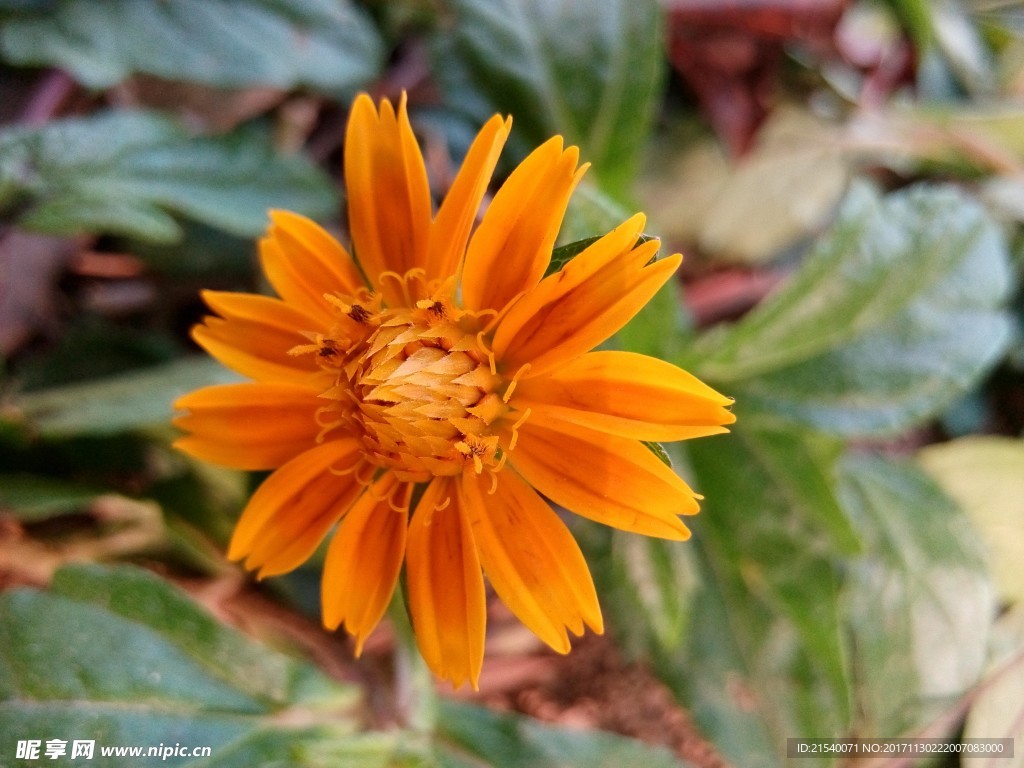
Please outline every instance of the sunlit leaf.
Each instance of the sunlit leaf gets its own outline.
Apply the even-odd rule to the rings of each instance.
[[[632,180],[652,119],[662,77],[663,55],[661,8],[655,0],[585,0],[556,3],[536,0],[458,0],[449,4],[450,19],[442,19],[434,46],[434,67],[447,103],[479,125],[496,111],[514,114],[513,147],[519,156],[556,133],[581,147],[583,159],[594,164],[592,172],[608,190],[620,195]]]
[[[977,681],[984,664],[991,622],[995,614],[994,592],[984,567],[981,548],[968,519],[942,491],[912,463],[868,457],[848,457],[841,463],[841,498],[865,543],[863,554],[851,561],[843,585],[843,614],[850,640],[857,716],[854,726],[857,736],[911,735],[952,706],[961,695]]]
[[[977,203],[951,188],[919,187],[881,199],[862,186],[851,194],[834,228],[816,247],[792,280],[736,325],[703,336],[686,357],[692,369],[747,406],[842,434],[888,433],[935,414],[968,389],[1000,358],[1010,338],[1010,323],[1002,308],[1011,284],[1007,248],[1000,232]]]
[[[1024,756],[1020,752],[1020,745],[1024,739],[1024,604],[1018,604],[1001,616],[994,629],[995,653],[984,682],[972,704],[964,726],[963,739],[983,739],[1006,738],[1014,739],[1014,760],[998,759],[991,755],[965,755],[960,758],[962,768],[989,768],[994,765],[1018,768],[1024,761]]]
[[[12,213],[20,226],[56,234],[109,233],[128,235],[144,240],[167,242],[180,237],[181,231],[172,214],[182,215],[239,235],[252,236],[261,233],[267,225],[266,213],[269,208],[284,208],[314,216],[329,216],[336,208],[336,196],[329,179],[304,156],[276,154],[265,131],[252,129],[217,138],[190,138],[179,125],[152,112],[107,112],[88,117],[54,121],[40,128],[13,128],[0,132],[0,211]]]
[[[68,70],[87,87],[106,88],[139,71],[172,80],[189,80],[219,86],[270,85],[285,88],[303,86],[348,99],[377,74],[384,52],[378,34],[366,14],[347,0],[252,0],[243,4],[224,0],[175,0],[172,4],[155,0],[110,0],[100,3],[61,0],[42,7],[38,13],[13,15],[0,28],[0,50],[5,58],[19,64],[57,66]]]
[[[926,447],[919,453],[919,461],[924,469],[968,514],[978,529],[986,546],[993,575],[1002,597],[1010,602],[1024,602],[1024,513],[1024,440],[992,436],[974,436]]]

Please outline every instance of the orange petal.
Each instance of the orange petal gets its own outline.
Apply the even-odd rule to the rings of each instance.
[[[265,238],[260,243],[260,254],[263,270],[274,289],[285,301],[299,308],[325,325],[330,325],[334,317],[331,307],[323,298],[325,293],[352,295],[364,284],[348,252],[331,235],[309,219],[286,211],[270,211],[272,223]]]
[[[174,425],[192,435],[176,440],[175,446],[195,457],[234,468],[251,470],[276,468],[298,454],[314,446],[320,428],[315,421],[315,411],[323,405],[315,390],[288,384],[243,383],[202,388],[177,400],[173,406],[190,413],[174,418]]]
[[[348,632],[356,637],[356,656],[360,655],[364,641],[380,621],[392,596],[404,558],[408,520],[408,509],[397,511],[390,506],[389,499],[396,489],[397,481],[392,473],[386,473],[350,509],[332,539],[325,561],[322,583],[323,623],[329,629],[336,629],[343,621]],[[405,486],[399,492],[408,495],[409,487]]]
[[[483,657],[486,614],[484,586],[475,544],[450,478],[436,478],[426,489],[409,525],[407,549],[407,571],[410,609],[420,652],[434,674],[450,681],[457,688],[467,679],[476,690]]]
[[[543,423],[548,416],[624,437],[651,441],[671,441],[715,434],[727,431],[722,425],[732,423],[736,418],[725,407],[733,402],[685,371],[662,360],[630,352],[598,351],[585,354],[546,376],[524,379],[517,384],[512,402],[520,411],[530,408],[533,418]]]
[[[309,342],[302,332],[316,329],[310,318],[280,300],[257,295],[206,291],[203,295],[208,304],[224,317],[206,317],[204,324],[192,328],[192,338],[210,354],[228,367],[246,376],[267,382],[288,382],[298,384],[306,382],[317,369],[312,356],[292,356],[288,350]]]
[[[350,226],[355,254],[368,278],[391,305],[405,303],[395,281],[379,279],[384,272],[391,271],[401,275],[415,267],[425,267],[432,211],[425,166],[408,118],[405,95],[401,99],[397,115],[388,99],[382,100],[379,114],[372,100],[364,93],[355,99],[349,118],[345,146],[345,173]]]
[[[566,653],[571,649],[566,628],[578,636],[583,633],[584,622],[599,633],[604,630],[596,592],[585,560],[571,533],[546,502],[513,471],[502,471],[497,476],[497,488],[489,495],[490,478],[468,472],[463,478],[464,504],[484,571],[496,592],[522,622],[557,652]]]
[[[469,245],[463,272],[463,302],[468,309],[501,309],[516,295],[535,286],[544,274],[570,195],[587,167],[577,170],[578,150],[575,146],[564,150],[562,137],[554,137],[533,151],[512,173],[495,196]]]
[[[553,419],[542,422],[531,417],[518,430],[518,438],[509,455],[509,462],[533,487],[556,503],[579,515],[613,527],[645,535],[678,540],[686,539],[691,534],[677,515],[697,513],[698,507],[694,493],[677,475],[638,441],[605,434]],[[504,446],[511,446],[512,434],[507,429],[502,436]]]
[[[492,174],[511,127],[511,118],[503,120],[496,114],[484,125],[471,146],[439,210],[431,228],[427,267],[427,279],[442,278],[455,274],[466,249],[467,242]]]
[[[259,577],[290,571],[309,558],[330,528],[365,490],[356,480],[354,472],[342,473],[359,461],[360,445],[353,439],[346,438],[327,442],[297,456],[270,475],[251,498],[237,525],[229,547],[228,557],[233,560],[246,558],[245,567],[259,570]]]
[[[647,265],[659,246],[654,240],[630,249],[643,225],[643,216],[636,216],[586,249],[557,273],[548,277],[513,305],[496,330],[492,349],[505,371],[514,371],[527,362],[532,365],[524,376],[537,376],[571,360],[609,338],[645,305],[678,267],[681,258],[678,254]]]

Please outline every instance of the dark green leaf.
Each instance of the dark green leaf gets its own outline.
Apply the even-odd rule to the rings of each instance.
[[[442,699],[437,734],[442,740],[438,747],[438,763],[445,768],[493,766],[503,768],[623,768],[627,766],[643,766],[647,768],[685,768],[685,764],[676,760],[665,750],[645,745],[640,742],[607,733],[576,731],[546,726],[523,716],[495,713],[483,708]]]
[[[667,646],[655,654],[656,667],[694,714],[703,731],[736,766],[779,765],[787,737],[844,734],[850,720],[850,690],[845,668],[841,620],[837,608],[839,583],[838,554],[856,547],[857,539],[831,491],[837,444],[815,435],[760,423],[741,414],[736,430],[728,437],[693,442],[689,448],[697,490],[706,495],[702,512],[692,523],[701,554],[701,585],[693,597],[688,654]]]
[[[112,86],[134,73],[146,73],[173,80],[189,80],[222,87],[260,85],[288,88],[303,86],[348,99],[378,74],[383,54],[381,40],[366,15],[347,0],[252,0],[243,4],[225,0],[108,0],[98,3],[63,0],[50,10],[10,18],[0,32],[0,49],[5,57],[18,64],[57,66],[71,71],[80,82],[95,89]]]
[[[863,187],[853,191],[832,231],[824,237],[789,283],[735,326],[704,335],[687,357],[693,370],[748,406],[842,434],[891,432],[935,414],[968,389],[999,359],[1010,338],[1010,323],[1002,308],[1011,283],[1007,249],[1000,232],[977,203],[951,188],[919,187],[881,199]]]
[[[12,511],[19,519],[29,521],[39,520],[54,516],[76,512],[89,504],[102,493],[96,488],[77,484],[54,478],[20,474],[0,474],[0,511]]]
[[[175,744],[211,747],[210,759],[172,758],[162,763],[169,766],[248,766],[279,765],[316,766],[338,764],[338,754],[368,747],[350,736],[356,725],[357,691],[327,678],[314,668],[270,650],[222,626],[179,592],[152,574],[130,567],[80,566],[59,571],[50,593],[18,588],[0,597],[0,730],[11,739],[48,738],[83,738],[96,740],[96,753],[105,746]],[[104,759],[104,766],[135,766],[140,758]]]
[[[22,397],[14,403],[40,431],[46,436],[107,435],[167,423],[173,414],[172,401],[198,387],[239,381],[239,377],[225,369],[213,360],[185,358],[166,365],[96,381],[45,390]]]
[[[868,736],[912,734],[935,718],[976,682],[984,666],[990,627],[995,614],[994,590],[985,570],[977,536],[966,517],[932,481],[911,463],[867,457],[849,457],[840,463],[840,495],[865,543],[863,555],[852,560],[844,582],[842,607],[849,637],[857,716],[853,726],[855,735]]]
[[[496,111],[514,115],[513,152],[521,158],[528,150],[558,133],[581,147],[583,159],[594,163],[593,173],[612,194],[621,195],[633,179],[656,106],[663,70],[662,12],[656,0],[586,0],[570,3],[552,3],[542,0],[454,0],[449,24],[442,23],[435,40],[434,67],[447,103],[480,125]]]
[[[601,239],[602,235],[599,235],[578,240],[556,248],[553,251],[545,276],[552,274],[561,270],[567,263],[580,254],[590,246]],[[641,234],[633,247],[654,240],[658,240],[658,238],[645,234]],[[655,254],[652,260],[657,259],[659,254]]]
[[[265,132],[253,129],[218,138],[190,138],[178,125],[151,112],[107,112],[93,116],[52,122],[41,128],[14,128],[0,133],[0,210],[16,211],[20,225],[56,234],[115,233],[163,243],[178,238],[182,232],[171,214],[180,214],[239,235],[254,236],[265,230],[269,208],[284,208],[316,217],[329,215],[336,209],[336,197],[329,179],[301,155],[276,155]]]
[[[642,441],[644,446],[650,450],[661,462],[670,468],[672,468],[672,463],[671,458],[667,451],[660,443],[648,441]]]

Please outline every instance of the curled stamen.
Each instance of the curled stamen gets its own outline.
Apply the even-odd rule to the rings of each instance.
[[[356,472],[367,462],[362,458],[357,458],[355,462],[350,467],[339,469],[332,466],[328,469],[330,473],[337,476],[344,476]]]
[[[444,502],[438,505],[434,505],[432,511],[436,512],[441,511],[447,508],[451,503],[451,495],[446,496]]]
[[[394,487],[388,497],[388,504],[392,511],[399,513],[407,513],[409,510],[411,495],[411,486],[408,484],[399,484]],[[394,499],[402,495],[405,498],[400,502],[396,503]]]
[[[518,430],[531,414],[531,409],[527,408],[523,413],[523,414],[511,428],[512,436],[507,450],[510,452],[515,448],[519,435]]]
[[[483,340],[484,331],[481,331],[475,335],[479,346],[484,352],[488,360],[490,370],[492,375],[497,375],[496,364],[496,360],[493,352]]]
[[[507,404],[511,397],[513,392],[517,385],[519,378],[531,367],[531,363],[524,363],[517,371],[513,377],[505,393],[502,398],[502,401]]]
[[[377,468],[370,461],[362,461],[359,469],[367,466],[370,470],[370,476],[364,479],[360,474],[358,469],[355,474],[355,478],[356,482],[368,488],[368,491],[373,482],[375,472]]]

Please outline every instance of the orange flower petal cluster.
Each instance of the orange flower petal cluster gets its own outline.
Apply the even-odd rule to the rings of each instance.
[[[602,632],[602,618],[591,576],[578,546],[549,501],[597,522],[645,535],[684,540],[690,533],[679,516],[698,512],[694,492],[641,442],[685,439],[725,432],[731,401],[669,363],[632,353],[591,350],[619,330],[674,273],[681,256],[653,260],[658,243],[638,241],[646,220],[637,214],[591,245],[556,273],[544,277],[569,198],[583,173],[576,150],[555,136],[524,159],[495,195],[478,226],[473,226],[512,122],[495,115],[479,132],[439,209],[433,208],[424,162],[402,101],[397,108],[362,95],[353,104],[346,136],[345,169],[351,239],[358,261],[326,231],[301,216],[277,210],[260,248],[261,265],[278,298],[215,291],[203,294],[213,314],[192,333],[198,345],[252,382],[204,388],[177,400],[180,449],[200,459],[246,470],[275,470],[247,503],[228,552],[262,577],[286,572],[306,561],[333,530],[322,578],[323,621],[329,629],[343,625],[355,637],[357,654],[384,613],[404,565],[417,645],[433,672],[455,684],[477,683],[483,657],[486,618],[484,576],[512,611],[547,644],[563,654],[585,627]]]

